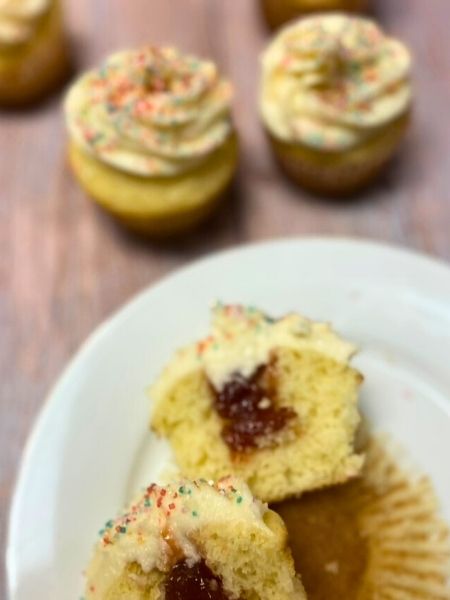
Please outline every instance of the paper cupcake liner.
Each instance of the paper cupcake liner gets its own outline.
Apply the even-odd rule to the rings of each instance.
[[[429,478],[414,475],[415,471],[397,460],[399,453],[391,451],[386,440],[369,440],[364,446],[367,456],[362,476],[346,484],[332,487],[278,505],[276,509],[285,520],[297,569],[303,580],[309,600],[450,600],[450,545],[448,528],[439,515],[439,506]]]
[[[333,153],[310,148],[300,143],[288,143],[276,138],[268,131],[268,136],[275,156],[283,171],[292,179],[301,186],[318,194],[325,194],[333,196],[348,196],[369,185],[391,159],[401,143],[409,124],[411,115],[407,113],[389,125],[386,130],[381,132],[374,138],[351,150]]]
[[[42,24],[30,41],[12,48],[5,52],[0,52],[0,105],[5,107],[22,106],[38,101],[64,83],[70,73],[71,63],[70,48],[65,36],[62,19],[60,2],[54,2],[48,14],[44,16]]]
[[[367,496],[362,495],[362,504],[358,519],[360,530],[368,544],[368,559],[358,600],[411,600],[416,599],[437,600],[450,599],[450,553],[449,530],[439,515],[438,503],[430,480],[426,477],[414,477],[398,466],[379,440],[369,444],[363,483]]]
[[[304,14],[315,12],[332,11],[361,12],[367,9],[367,0],[270,0],[262,0],[263,9],[269,26],[273,29],[282,25],[288,21]]]

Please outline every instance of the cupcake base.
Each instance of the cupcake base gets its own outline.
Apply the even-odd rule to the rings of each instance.
[[[43,19],[36,33],[30,41],[16,46],[0,49],[0,105],[10,107],[26,105],[39,100],[62,83],[69,69],[70,63],[68,45],[65,37],[62,19],[62,13],[59,2],[54,2],[49,12]]]
[[[404,136],[410,120],[409,115],[405,115],[390,125],[388,129],[360,146],[344,152],[330,152],[316,150],[301,144],[290,144],[275,138],[269,134],[269,138],[275,155],[281,167],[296,183],[320,195],[345,196],[351,195],[370,184],[374,180],[385,165],[392,157]]]
[[[271,28],[275,29],[288,21],[305,14],[316,12],[331,11],[343,11],[350,12],[365,11],[367,4],[367,0],[262,0],[263,9],[267,22]]]
[[[236,169],[238,148],[237,135],[232,135],[221,148],[196,169],[176,177],[160,177],[148,178],[136,176],[120,171],[97,160],[72,142],[69,147],[69,159],[74,172],[84,190],[103,208],[124,225],[131,230],[154,237],[164,237],[180,233],[192,228],[210,215],[213,211],[232,178]]]

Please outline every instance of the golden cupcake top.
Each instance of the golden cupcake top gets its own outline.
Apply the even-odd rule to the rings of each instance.
[[[232,94],[231,84],[221,77],[215,64],[180,52],[173,47],[159,48],[149,46],[140,49],[120,52],[110,57],[104,65],[83,75],[69,90],[65,105],[68,128],[72,140],[100,161],[129,173],[146,177],[174,176],[187,172],[200,164],[222,145],[232,132],[230,109]]]
[[[0,45],[8,46],[23,43],[29,40],[33,35],[41,17],[49,10],[51,4],[51,0],[0,0]]]
[[[412,93],[410,77],[411,59],[408,49],[399,41],[387,36],[372,20],[335,13],[302,19],[283,29],[273,40],[262,57],[263,73],[260,106],[263,119],[269,131],[274,137],[289,143],[301,143],[320,150],[335,151],[351,149],[377,133],[380,129],[407,113],[411,105]]]
[[[236,374],[248,379],[260,366],[269,364],[272,352],[278,348],[315,351],[328,356],[338,362],[347,363],[355,350],[354,346],[338,337],[328,324],[315,322],[293,312],[279,319],[274,319],[252,306],[217,304],[212,309],[211,333],[205,338],[185,348],[179,350],[152,389],[152,396],[156,399],[161,398],[179,379],[196,370],[202,369],[216,390],[221,390]]]
[[[204,480],[181,480],[163,487],[153,484],[147,488],[139,499],[117,518],[109,520],[99,532],[100,539],[96,546],[94,556],[87,570],[87,598],[103,598],[110,587],[128,565],[137,563],[145,574],[157,569],[165,574],[181,559],[193,564],[202,559],[192,538],[193,534],[209,525],[222,522],[231,526],[243,522],[270,532],[263,520],[267,507],[254,498],[245,483],[233,477],[227,477],[215,483]]]

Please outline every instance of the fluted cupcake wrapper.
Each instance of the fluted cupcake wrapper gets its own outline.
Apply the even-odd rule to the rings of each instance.
[[[449,530],[439,515],[438,503],[430,480],[425,477],[413,477],[399,467],[379,440],[369,444],[363,484],[368,496],[361,498],[362,504],[358,519],[361,533],[367,541],[368,553],[367,566],[357,600],[375,599],[380,600],[412,600],[416,598],[431,600],[450,599],[450,553]]]

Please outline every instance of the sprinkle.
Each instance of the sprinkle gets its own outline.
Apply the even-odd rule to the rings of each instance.
[[[242,495],[241,497],[240,495],[236,500],[236,501],[238,504],[242,503],[243,499]]]
[[[192,516],[194,517],[198,517],[198,512],[194,510],[193,512],[192,510]]]

